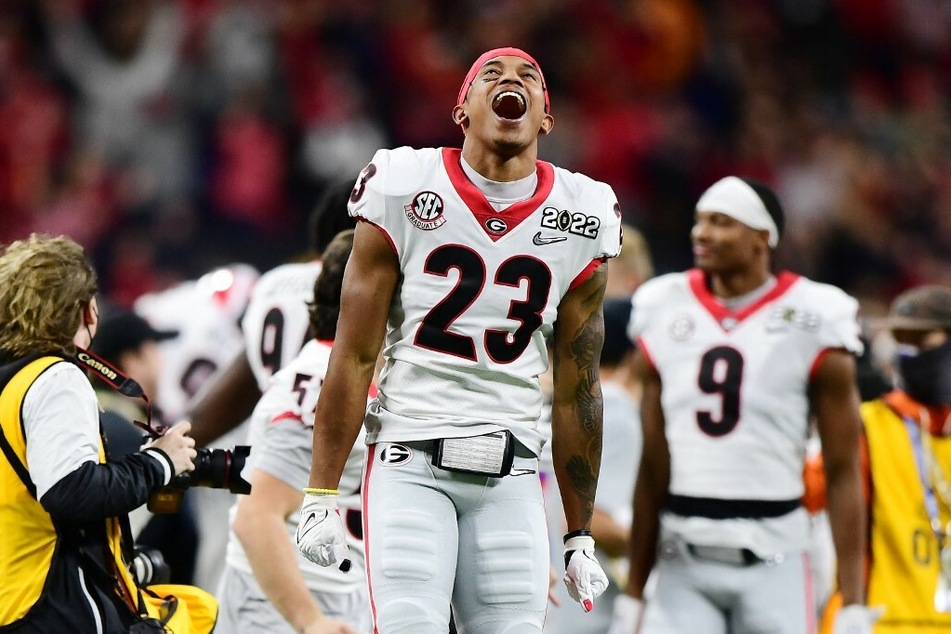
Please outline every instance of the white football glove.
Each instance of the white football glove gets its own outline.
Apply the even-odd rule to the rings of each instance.
[[[564,580],[570,597],[580,603],[585,612],[591,612],[596,598],[602,594],[608,585],[608,579],[594,554],[595,542],[586,530],[584,534],[571,537],[566,537],[564,555],[566,566]]]
[[[337,506],[337,495],[320,495],[305,493],[296,538],[298,548],[307,559],[319,565],[327,567],[339,562],[339,569],[345,572],[349,571],[351,564],[345,528]]]
[[[844,607],[837,613],[832,630],[833,634],[872,634],[873,626],[881,617],[885,611],[883,606],[872,608],[857,604],[851,604]]]
[[[644,601],[630,596],[626,594],[620,594],[615,599],[612,619],[608,634],[636,634],[639,630],[641,621],[645,607]]]

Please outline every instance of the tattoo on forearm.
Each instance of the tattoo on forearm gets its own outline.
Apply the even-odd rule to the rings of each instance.
[[[578,494],[583,506],[581,510],[582,521],[586,523],[592,519],[597,483],[597,475],[588,459],[576,454],[570,458],[566,465],[567,472],[573,486]]]
[[[563,371],[578,373],[573,402],[574,416],[568,416],[568,421],[573,419],[577,425],[576,438],[580,443],[565,463],[566,474],[580,506],[581,521],[588,523],[592,518],[600,464],[601,449],[603,406],[599,378],[600,353],[604,339],[604,322],[601,307],[606,279],[606,267],[599,267],[584,288],[587,294],[581,299],[580,309],[585,316],[583,322],[567,343],[567,355],[570,360],[560,366]]]
[[[599,309],[603,296],[603,284],[596,284],[591,294],[582,301],[582,306],[589,311],[588,316],[569,345],[569,349],[577,368],[579,381],[576,392],[576,403],[579,423],[586,432],[591,433],[599,429],[602,415],[602,400],[600,395],[598,366],[600,359],[600,352],[604,339],[604,322],[602,313]],[[598,270],[595,275],[606,276],[605,272]]]

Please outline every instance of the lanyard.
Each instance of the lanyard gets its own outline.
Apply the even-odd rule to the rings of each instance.
[[[929,476],[925,461],[924,450],[920,427],[910,416],[901,418],[905,424],[911,443],[919,477],[924,494],[926,511],[933,529],[940,542],[945,533],[941,527],[937,498]]]

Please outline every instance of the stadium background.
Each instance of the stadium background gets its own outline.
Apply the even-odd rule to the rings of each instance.
[[[93,252],[106,296],[119,305],[225,262],[243,261],[265,270],[305,249],[305,218],[327,183],[355,177],[377,147],[459,145],[462,137],[448,116],[470,60],[489,47],[513,44],[532,52],[542,63],[552,95],[555,132],[542,142],[541,157],[612,184],[628,221],[645,232],[659,273],[690,266],[689,231],[694,200],[707,185],[730,172],[757,177],[775,186],[786,206],[789,231],[780,252],[781,264],[859,296],[866,314],[877,314],[899,290],[920,282],[951,283],[951,3],[943,0],[337,0],[3,0],[0,14],[0,243],[38,231],[69,234]]]

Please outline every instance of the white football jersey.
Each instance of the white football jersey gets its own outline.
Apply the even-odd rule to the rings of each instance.
[[[351,197],[350,214],[375,225],[386,234],[398,258],[403,275],[390,309],[378,399],[371,403],[366,421],[368,441],[402,441],[475,435],[507,428],[537,456],[547,438],[539,423],[542,398],[538,378],[548,366],[546,342],[551,335],[559,303],[571,287],[587,279],[601,260],[616,256],[620,248],[620,210],[613,190],[607,185],[538,161],[536,194],[498,213],[464,174],[459,149],[411,149],[379,150],[359,179]]]
[[[330,343],[312,340],[304,346],[299,355],[273,376],[267,389],[252,414],[248,442],[252,448],[242,475],[247,479],[252,470],[262,470],[297,490],[307,485],[311,467],[314,415],[319,394],[325,375],[330,353]],[[346,527],[353,565],[348,573],[341,572],[336,566],[324,567],[310,562],[295,548],[298,564],[308,589],[319,592],[348,593],[364,585],[364,548],[362,536],[361,491],[363,462],[366,450],[362,431],[348,457],[340,480],[338,505]],[[240,542],[232,531],[228,537],[227,563],[250,574],[251,568]],[[293,542],[299,519],[299,510],[286,517],[285,527],[289,538]],[[231,515],[232,524],[236,510],[232,506]]]
[[[259,273],[249,265],[232,265],[213,270],[198,279],[183,282],[166,290],[141,296],[134,302],[134,310],[156,329],[177,331],[179,336],[160,342],[163,358],[163,366],[159,378],[158,395],[150,395],[169,423],[175,423],[185,416],[191,400],[215,371],[229,363],[240,350],[243,342],[239,322]]]
[[[306,303],[312,299],[314,283],[321,269],[320,260],[301,263],[290,263],[279,266],[263,274],[255,286],[241,325],[244,336],[247,358],[262,393],[267,387],[270,377],[296,357],[305,343],[310,339],[308,310]]]
[[[808,385],[825,351],[838,348],[861,354],[856,300],[836,288],[786,272],[778,275],[776,285],[764,297],[734,312],[724,306],[708,290],[703,272],[697,270],[665,275],[643,284],[634,295],[630,333],[661,377],[661,397],[671,461],[670,493],[689,497],[742,500],[794,500],[803,495],[803,467],[809,423]],[[797,511],[788,517],[769,520],[709,520],[665,515],[665,525],[687,535],[692,543],[749,546],[764,554],[775,552],[779,545],[775,538],[805,540],[805,512]],[[755,525],[774,524],[771,536]],[[719,530],[711,531],[710,521],[716,521]]]

